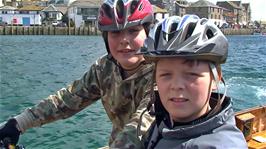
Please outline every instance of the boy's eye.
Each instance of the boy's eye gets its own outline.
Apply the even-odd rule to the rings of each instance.
[[[189,75],[194,76],[200,76],[200,74],[193,72],[188,72]]]
[[[135,33],[141,31],[138,29],[129,29],[129,33]]]
[[[188,72],[187,74],[187,78],[191,80],[191,79],[194,80],[199,78],[202,77],[202,74],[193,72]]]
[[[163,73],[159,74],[159,77],[166,77],[172,75],[169,73]]]
[[[111,34],[119,34],[121,32],[119,31],[111,31]]]

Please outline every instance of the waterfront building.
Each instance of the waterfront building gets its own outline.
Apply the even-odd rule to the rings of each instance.
[[[62,18],[65,13],[66,13],[67,9],[67,7],[56,7],[52,4],[50,4],[50,5],[42,10],[43,14],[42,24],[50,26],[49,25],[57,26],[62,23]]]
[[[149,0],[151,4],[156,6],[162,9],[166,9],[168,13],[166,13],[170,15],[169,16],[175,15],[176,14],[175,11],[175,0]]]
[[[251,13],[250,4],[248,3],[243,3],[242,5],[241,1],[221,1],[217,2],[217,4],[218,6],[226,8],[228,11],[228,18],[230,15],[231,19],[228,20],[228,23],[233,26],[238,27],[243,26],[247,26],[251,21]]]
[[[154,13],[154,16],[155,20],[160,20],[161,19],[169,16],[169,14],[167,10],[159,7],[155,5],[152,5]]]
[[[68,8],[68,14],[69,20],[74,22],[75,27],[88,26],[90,25],[97,26],[97,20],[99,8],[102,2],[102,0],[77,0],[73,2],[72,2]]]
[[[41,11],[42,11],[44,7],[32,5],[28,5],[20,8],[16,9],[16,12],[14,16],[13,17],[13,24],[17,25],[30,26],[38,25],[42,25],[42,16]]]
[[[162,9],[167,8],[167,4],[169,4],[167,2],[169,1],[167,0],[149,0],[151,4],[156,6]]]
[[[181,16],[181,17],[186,14],[186,10],[188,6],[189,6],[187,1],[185,0],[176,0],[175,3],[175,15]]]
[[[206,0],[201,0],[197,1],[188,6],[186,10],[186,13],[191,14],[195,14],[199,16],[201,18],[206,18],[213,21],[214,23],[215,24],[220,27],[224,24],[226,23],[223,17],[223,8],[216,5]]]
[[[14,15],[16,8],[11,6],[4,6],[0,8],[0,21],[1,25],[5,25],[13,23],[12,22],[12,16]]]
[[[251,8],[249,3],[243,3],[242,5],[244,8],[244,19],[242,20],[246,21],[244,23],[246,22],[247,26],[251,21]]]
[[[26,26],[37,25],[41,25],[41,11],[43,8],[44,7],[34,6],[26,6],[19,8],[17,8],[9,6],[5,6],[0,8],[0,18],[1,22],[5,22],[8,25],[17,25],[15,26],[21,25]]]

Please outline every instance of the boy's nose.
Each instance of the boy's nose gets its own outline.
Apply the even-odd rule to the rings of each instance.
[[[123,44],[128,44],[130,40],[128,33],[124,32],[121,34],[121,39],[120,43]]]
[[[181,80],[183,79],[178,78],[174,78],[172,82],[171,80],[171,84],[170,89],[175,90],[181,90],[185,88],[185,85],[183,81]]]

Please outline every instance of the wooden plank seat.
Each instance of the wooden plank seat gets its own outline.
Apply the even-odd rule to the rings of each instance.
[[[242,131],[245,137],[248,144],[249,149],[266,149],[266,105],[262,105],[262,106],[252,108],[243,110],[238,112],[235,114],[236,124],[238,128]]]

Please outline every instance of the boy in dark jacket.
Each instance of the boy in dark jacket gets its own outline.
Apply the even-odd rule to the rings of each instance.
[[[228,50],[228,41],[220,30],[210,20],[204,19],[200,19],[194,15],[186,15],[182,17],[173,16],[158,22],[150,32],[149,36],[145,41],[145,47],[141,49],[141,53],[144,53],[145,59],[155,63],[156,67],[154,75],[157,85],[157,89],[152,89],[153,95],[149,109],[151,114],[156,115],[156,120],[150,129],[148,135],[142,138],[145,148],[190,149],[243,149],[247,148],[247,144],[243,135],[239,129],[235,125],[234,113],[231,103],[231,99],[226,96],[226,87],[223,79],[220,65],[226,61]],[[224,83],[224,94],[220,94],[220,83]],[[218,90],[218,93],[213,92]]]

